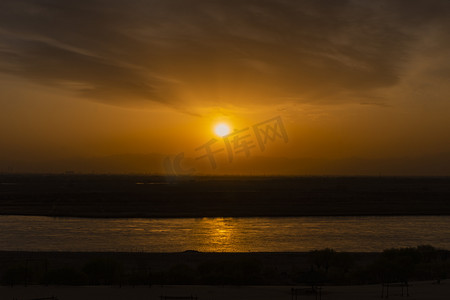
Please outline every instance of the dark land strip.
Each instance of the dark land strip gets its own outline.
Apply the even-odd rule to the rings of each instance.
[[[275,217],[298,216],[383,215],[450,215],[450,177],[207,177],[170,178],[158,176],[130,175],[9,175],[0,175],[0,214],[87,217],[151,217],[155,218],[176,217],[255,217],[266,216]]]
[[[175,253],[148,253],[136,252],[132,253],[112,252],[95,253],[91,252],[22,252],[0,251],[0,280],[3,285],[55,284],[60,285],[155,285],[178,284],[215,285],[285,285],[308,284],[347,285],[420,280],[433,280],[438,283],[450,276],[450,251],[434,248],[430,246],[420,246],[416,247],[385,250],[381,253],[361,253],[335,252],[331,248],[300,253],[288,252],[256,253],[213,253],[190,251]]]

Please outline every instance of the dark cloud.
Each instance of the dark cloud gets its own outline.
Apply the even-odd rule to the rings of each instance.
[[[0,4],[0,70],[46,84],[74,89],[87,98],[116,105],[126,105],[131,101],[151,101],[178,107],[194,102],[209,105],[227,103],[242,104],[242,98],[251,103],[277,103],[284,100],[301,102],[328,103],[354,102],[373,103],[373,92],[379,89],[395,86],[401,78],[403,66],[409,63],[410,55],[422,29],[433,27],[446,31],[447,17],[450,11],[448,1],[364,1],[224,0],[80,1],[34,0],[27,1],[3,0]]]

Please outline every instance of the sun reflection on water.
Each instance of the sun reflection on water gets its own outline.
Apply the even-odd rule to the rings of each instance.
[[[202,225],[206,227],[208,234],[205,235],[205,239],[207,239],[204,244],[206,249],[202,250],[205,251],[223,252],[226,251],[234,251],[233,240],[234,234],[236,230],[236,222],[233,222],[232,218],[206,218],[202,220]]]
[[[372,217],[303,217],[281,218],[185,218],[163,219],[93,219],[14,216],[0,216],[0,250],[13,251],[17,250],[30,251],[89,251],[96,252],[109,251],[132,252],[138,251],[155,252],[182,252],[188,250],[194,250],[204,252],[279,252],[310,251],[315,249],[332,248],[337,251],[374,252],[393,247],[414,247],[421,244],[431,244],[436,247],[450,248],[450,216]]]

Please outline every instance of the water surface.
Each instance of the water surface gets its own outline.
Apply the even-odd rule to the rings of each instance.
[[[306,251],[328,247],[340,251],[354,251],[371,252],[393,247],[410,247],[425,244],[450,249],[450,216],[335,217],[243,218],[188,218],[166,219],[99,219],[77,218],[58,218],[34,216],[0,216],[0,250],[41,251],[134,251],[157,252],[176,252],[188,250],[223,252],[249,252]]]

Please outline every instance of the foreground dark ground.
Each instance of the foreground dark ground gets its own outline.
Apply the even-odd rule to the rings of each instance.
[[[0,175],[0,214],[102,217],[232,217],[257,216],[371,215],[420,215],[425,214],[450,215],[450,177],[208,177],[170,178],[156,176],[120,175],[17,175]]]
[[[171,297],[185,297],[189,299],[191,295],[201,300],[292,300],[291,292],[292,286],[221,286],[187,285],[139,286],[134,287],[124,286],[84,286],[80,287],[66,286],[41,286],[18,286],[10,287],[0,286],[0,293],[4,299],[30,300],[54,296],[59,300],[97,300],[101,299],[116,300],[132,299],[137,300],[161,300],[162,296]],[[450,282],[444,281],[439,284],[431,281],[421,281],[409,283],[409,297],[401,297],[401,287],[391,288],[389,294],[389,298],[398,299],[431,300],[448,300],[450,295]],[[378,284],[371,285],[345,286],[325,286],[322,290],[320,299],[327,300],[358,300],[379,299],[383,288]],[[316,299],[316,295],[310,291],[307,287],[303,287],[304,292],[297,299],[306,299],[311,300]]]
[[[348,285],[403,281],[432,280],[437,283],[450,277],[450,251],[437,249],[430,246],[420,246],[412,248],[391,249],[378,253],[356,253],[336,252],[331,249],[318,250],[305,253],[206,253],[191,251],[179,253],[116,253],[58,252],[0,252],[0,277],[2,285],[31,285],[35,284],[66,285],[117,285],[115,286],[192,284],[199,285],[295,285],[321,283],[328,285]]]

